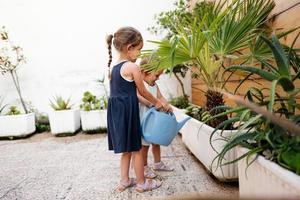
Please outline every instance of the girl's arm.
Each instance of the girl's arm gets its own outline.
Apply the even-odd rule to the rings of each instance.
[[[163,103],[164,107],[167,112],[173,112],[172,106],[170,106],[170,105],[166,99],[165,99],[161,93],[159,88],[157,84],[156,83],[157,91],[157,98]]]
[[[148,91],[145,87],[143,82],[141,72],[139,66],[134,63],[130,62],[128,63],[126,63],[124,67],[123,72],[128,71],[132,76],[133,80],[134,80],[138,91],[142,97],[143,97],[154,105],[158,109],[164,109],[162,103],[149,92]]]
[[[153,105],[153,104],[139,94],[138,89],[137,91],[137,95],[140,103],[142,103],[142,104],[147,106],[148,107],[154,106]]]

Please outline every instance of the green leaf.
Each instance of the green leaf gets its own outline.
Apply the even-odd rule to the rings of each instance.
[[[238,70],[250,73],[256,74],[269,81],[272,81],[278,78],[276,75],[270,72],[267,72],[263,70],[256,67],[245,66],[241,65],[234,65],[232,66],[227,68],[226,71],[237,70]]]
[[[272,42],[268,39],[266,37],[262,36],[262,38],[267,44],[271,49],[274,55],[278,69],[278,71],[280,75],[290,77],[289,64],[287,60],[287,58],[282,48],[282,47],[279,42],[278,39],[274,33],[272,35]]]

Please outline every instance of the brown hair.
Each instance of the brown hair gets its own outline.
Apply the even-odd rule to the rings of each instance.
[[[118,31],[113,34],[115,35],[110,34],[106,39],[106,41],[108,46],[109,62],[108,60],[109,76],[110,78],[110,67],[112,60],[112,51],[111,49],[112,43],[117,51],[121,51],[129,44],[134,47],[139,45],[143,40],[141,33],[139,31],[132,27],[123,27],[118,30]]]

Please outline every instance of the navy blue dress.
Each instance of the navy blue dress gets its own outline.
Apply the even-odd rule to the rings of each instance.
[[[141,149],[141,133],[139,113],[139,104],[136,92],[136,86],[134,81],[130,82],[126,80],[121,76],[120,71],[122,66],[126,61],[120,63],[113,67],[111,74],[110,87],[110,96],[108,102],[107,120],[108,124],[108,138],[109,150],[114,150],[115,153],[138,151]]]

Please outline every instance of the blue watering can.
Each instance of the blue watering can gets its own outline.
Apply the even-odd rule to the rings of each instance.
[[[142,133],[145,140],[146,141],[150,143],[162,145],[164,146],[168,146],[172,141],[175,137],[184,124],[191,118],[189,117],[185,118],[185,119],[178,123],[173,113],[158,112],[155,108],[156,107],[152,107],[145,113],[141,122],[142,129]]]

